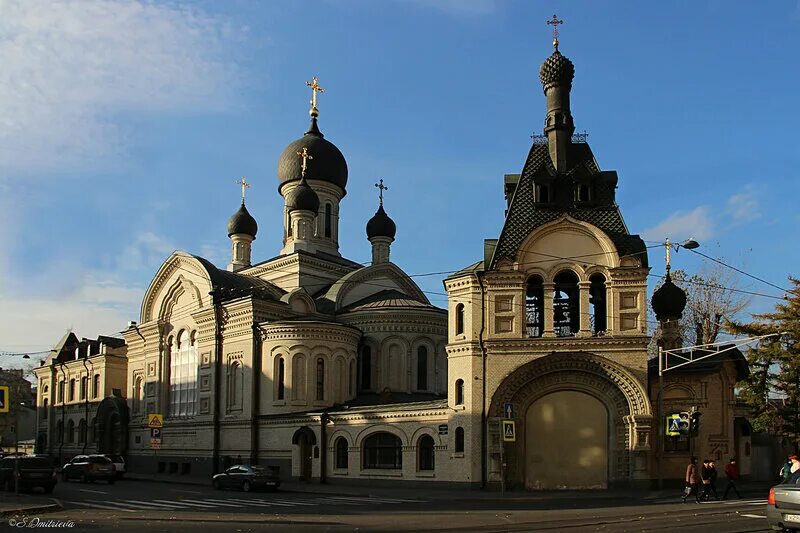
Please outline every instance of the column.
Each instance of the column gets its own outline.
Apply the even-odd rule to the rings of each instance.
[[[575,336],[591,336],[590,313],[590,282],[586,281],[581,281],[578,283],[579,291],[579,331]]]
[[[554,326],[554,311],[553,307],[554,297],[555,283],[548,282],[543,283],[544,302],[544,306],[543,310],[544,314],[544,328],[543,337],[555,337]]]

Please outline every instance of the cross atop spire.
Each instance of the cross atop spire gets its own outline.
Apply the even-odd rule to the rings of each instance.
[[[558,47],[559,43],[558,38],[559,34],[558,25],[562,24],[565,22],[559,19],[554,13],[553,18],[546,21],[547,24],[553,26],[553,44],[555,51],[558,51]]]
[[[244,177],[240,177],[242,178],[240,180],[235,182],[236,184],[241,186],[242,202],[243,205],[245,202],[245,193],[246,189],[251,188],[251,184],[247,183]]]
[[[315,118],[319,114],[317,106],[317,92],[324,93],[324,89],[318,85],[318,78],[315,76],[313,76],[311,81],[306,81],[306,85],[312,89],[312,94],[310,115]]]
[[[379,183],[374,184],[379,190],[379,198],[380,204],[382,207],[383,203],[383,191],[388,190],[388,186],[384,186],[384,180],[380,178]]]
[[[302,150],[297,152],[297,155],[301,157],[302,161],[301,168],[301,176],[304,177],[307,169],[307,164],[308,160],[314,159],[312,155],[308,153],[307,147],[303,147]]]

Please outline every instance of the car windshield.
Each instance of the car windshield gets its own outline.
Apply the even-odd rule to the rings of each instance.
[[[51,464],[49,458],[44,458],[31,457],[27,458],[19,458],[20,467],[31,468],[51,468]]]
[[[103,456],[93,456],[89,458],[89,462],[95,464],[109,464],[113,462],[107,457]]]
[[[118,455],[108,455],[110,456],[106,456],[113,462],[116,463],[120,463],[124,462],[122,456]]]

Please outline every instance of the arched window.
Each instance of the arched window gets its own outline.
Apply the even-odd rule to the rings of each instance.
[[[169,416],[193,416],[197,414],[197,392],[198,358],[194,332],[190,335],[187,330],[182,330],[178,336],[177,344],[170,359]]]
[[[554,329],[556,336],[561,337],[573,336],[579,331],[580,317],[580,313],[578,279],[577,275],[571,271],[563,271],[554,278],[555,286],[553,306],[554,308]]]
[[[134,385],[134,396],[133,407],[135,413],[142,413],[143,393],[143,377],[136,377]]]
[[[461,427],[457,427],[455,433],[455,453],[464,453],[464,445],[465,441],[464,436],[464,429]]]
[[[325,364],[323,358],[318,358],[316,362],[316,384],[315,399],[320,401],[324,400],[325,392]]]
[[[291,391],[292,399],[297,400],[307,400],[306,392],[307,388],[306,379],[306,367],[307,365],[305,356],[301,354],[296,354],[292,356]]]
[[[533,275],[528,280],[526,290],[526,330],[528,337],[542,337],[544,326],[544,296],[543,281],[541,277],[537,275]]]
[[[363,346],[361,350],[360,365],[360,371],[359,375],[360,379],[360,390],[364,391],[371,390],[371,380],[372,366],[371,350],[370,346]]]
[[[64,428],[63,424],[61,420],[59,420],[56,424],[56,443],[58,444],[62,444],[64,440]]]
[[[243,385],[243,370],[242,365],[238,362],[233,362],[230,367],[228,378],[229,404],[229,409],[242,409]]]
[[[418,468],[419,471],[430,471],[434,470],[435,462],[434,439],[429,435],[424,435],[419,439],[417,448]]]
[[[94,443],[96,438],[96,418],[92,418],[92,419],[88,427],[88,443]]]
[[[536,184],[534,190],[535,198],[535,202],[540,203],[550,203],[550,193],[549,186],[545,184]]]
[[[88,376],[82,376],[80,380],[80,399],[84,401],[87,397],[88,380]]]
[[[422,345],[417,348],[417,390],[427,390],[428,386],[428,350],[426,346]]]
[[[580,202],[587,202],[591,200],[591,190],[589,184],[581,184],[577,186],[576,193],[576,200]]]
[[[101,393],[100,388],[100,376],[99,374],[95,374],[93,378],[93,394],[94,398],[98,398],[99,397]]]
[[[43,406],[42,417],[43,419],[47,419],[49,415],[48,403],[48,399],[46,397],[43,401]]]
[[[66,432],[67,443],[74,443],[75,437],[75,428],[74,421],[72,420],[67,421]]]
[[[356,368],[356,361],[351,360],[349,367],[349,385],[348,398],[353,398],[355,395]]]
[[[456,330],[454,334],[459,335],[464,333],[464,314],[465,310],[464,308],[464,304],[460,303],[456,305],[455,314],[455,326]]]
[[[62,379],[58,384],[58,403],[63,403],[64,401],[65,383]]]
[[[277,386],[276,387],[276,400],[285,400],[285,361],[283,357],[279,357],[276,364],[277,368],[275,373]]]
[[[455,405],[464,405],[464,379],[458,379],[455,383]]]
[[[343,437],[339,437],[336,441],[334,448],[335,454],[335,465],[334,465],[336,469],[348,469],[348,445],[347,440]]]
[[[601,273],[596,273],[589,277],[590,285],[590,324],[593,335],[601,335],[607,330],[607,312],[606,293],[605,278]]]
[[[324,233],[325,237],[330,238],[332,235],[332,207],[330,203],[325,203],[324,222]]]
[[[69,383],[69,401],[71,402],[75,400],[75,396],[76,380],[72,378]]]
[[[402,443],[399,437],[387,432],[378,432],[369,436],[364,440],[363,447],[363,469],[398,469],[402,468]]]
[[[80,419],[78,426],[78,443],[86,443],[87,434],[86,419]]]

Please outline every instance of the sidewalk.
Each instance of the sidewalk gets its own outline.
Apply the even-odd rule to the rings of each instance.
[[[2,492],[0,495],[0,516],[5,517],[20,515],[24,515],[28,516],[43,513],[57,511],[61,509],[62,505],[57,499],[36,494],[21,494],[17,495],[12,493]]]

